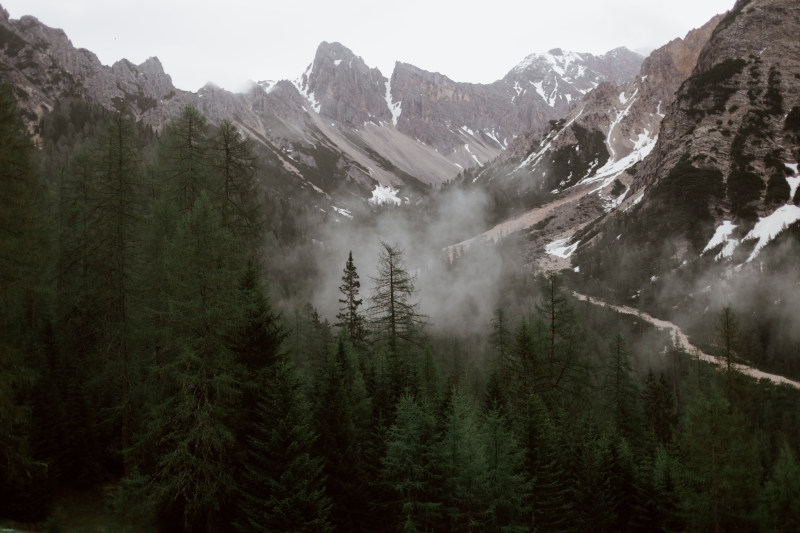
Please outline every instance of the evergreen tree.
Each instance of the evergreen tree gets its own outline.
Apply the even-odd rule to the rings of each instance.
[[[130,472],[130,463],[127,459],[126,450],[130,447],[132,430],[131,379],[131,351],[134,323],[134,287],[139,283],[137,270],[140,227],[140,214],[143,210],[141,164],[135,144],[135,127],[131,121],[118,113],[112,116],[103,139],[102,163],[103,175],[98,207],[100,231],[100,246],[105,243],[105,261],[108,292],[105,324],[101,326],[108,336],[103,343],[110,348],[110,374],[119,378],[119,406],[121,431],[120,448],[123,452],[123,462],[126,472]]]
[[[155,463],[151,478],[151,497],[159,510],[163,527],[190,530],[201,525],[207,530],[219,528],[228,518],[225,513],[235,489],[235,471],[236,441],[231,426],[241,389],[241,375],[234,363],[234,356],[228,342],[237,312],[237,285],[244,268],[236,253],[233,238],[223,227],[206,194],[201,193],[192,210],[183,216],[165,257],[168,280],[168,312],[164,320],[169,332],[164,358],[164,395],[153,411],[150,426],[142,444],[150,449]]]
[[[351,251],[349,253],[342,277],[342,285],[338,288],[344,297],[339,299],[340,306],[340,310],[336,317],[338,321],[336,325],[347,331],[351,342],[357,347],[362,347],[366,342],[367,335],[364,316],[360,313],[358,308],[362,305],[362,299],[359,298],[360,286],[359,276],[356,268],[354,264]]]
[[[372,296],[372,305],[368,312],[371,318],[371,327],[378,340],[386,347],[388,357],[387,366],[388,386],[392,393],[392,398],[396,398],[404,387],[412,385],[413,366],[406,352],[409,346],[419,346],[425,318],[419,311],[419,302],[412,302],[415,290],[414,283],[415,279],[406,269],[401,250],[386,243],[381,243],[382,247],[379,258],[377,277],[373,278],[374,286]]]
[[[259,245],[259,240],[262,234],[263,224],[260,202],[256,180],[257,164],[251,139],[245,137],[230,120],[226,119],[219,124],[214,133],[209,139],[209,164],[211,176],[209,182],[221,216],[223,226],[229,229],[240,241],[243,246],[248,247]]]
[[[669,532],[674,531],[682,531],[687,528],[681,518],[680,499],[678,485],[678,476],[677,472],[678,466],[674,459],[663,446],[659,446],[656,451],[652,475],[653,494],[651,507],[652,525],[654,530]]]
[[[442,509],[441,494],[439,489],[440,469],[439,446],[436,445],[438,438],[435,418],[426,404],[419,405],[411,394],[405,393],[400,398],[397,405],[395,423],[388,429],[386,451],[383,460],[382,479],[390,491],[392,508],[396,517],[393,530],[404,532],[431,531],[439,524]]]
[[[239,310],[240,314],[229,337],[228,343],[235,355],[236,361],[243,366],[251,373],[256,374],[261,370],[270,368],[278,362],[281,356],[281,343],[287,335],[280,323],[278,314],[274,312],[266,294],[266,290],[257,273],[254,264],[250,262],[245,271],[239,286],[239,293],[241,305]]]
[[[179,214],[184,214],[190,211],[204,190],[209,197],[214,197],[214,193],[209,175],[210,167],[208,145],[208,125],[205,117],[194,106],[186,106],[177,117],[166,125],[160,141],[158,156],[158,167],[162,174],[167,197],[175,202]]]
[[[342,337],[339,337],[335,354],[321,366],[315,378],[313,423],[319,437],[316,444],[316,452],[322,458],[328,493],[333,503],[331,522],[339,529],[350,531],[365,531],[371,510],[369,506],[369,479],[364,447],[368,445],[369,438],[368,425],[371,421],[371,407],[360,372]]]
[[[661,445],[665,445],[671,441],[673,430],[677,422],[677,416],[675,408],[675,399],[671,387],[662,371],[657,380],[651,369],[647,375],[642,393],[643,410],[647,426]]]
[[[445,416],[443,437],[441,445],[443,484],[445,503],[451,531],[470,531],[476,529],[480,521],[482,512],[486,503],[482,483],[482,475],[486,471],[485,456],[478,430],[478,423],[474,407],[457,387],[451,393],[450,404]]]
[[[541,393],[546,403],[550,404],[556,401],[572,403],[584,392],[588,383],[588,369],[583,357],[582,349],[583,337],[578,327],[574,312],[562,291],[562,284],[560,276],[550,272],[542,281],[542,295],[536,309],[544,327],[543,350],[544,387]]]
[[[690,405],[684,418],[678,440],[678,447],[682,463],[680,483],[682,505],[690,529],[720,531],[753,527],[755,516],[756,489],[759,485],[760,467],[752,442],[745,432],[743,421],[740,416],[730,411],[728,403],[716,388],[712,387],[709,393],[699,393]]]
[[[530,516],[530,508],[531,484],[524,474],[524,455],[509,427],[501,410],[493,408],[484,415],[480,428],[480,438],[485,458],[485,469],[481,476],[480,498],[478,505],[481,510],[479,518],[482,531],[501,532],[528,531],[528,523]]]
[[[301,385],[290,366],[285,363],[277,363],[260,390],[261,396],[257,405],[258,420],[248,441],[244,465],[245,471],[243,483],[237,488],[241,516],[236,524],[237,531],[282,533],[287,532],[326,533],[334,530],[329,520],[331,501],[325,494],[322,459],[313,455],[313,447],[316,437],[312,428],[310,407],[301,390]]]
[[[529,399],[542,385],[543,378],[539,375],[542,368],[538,360],[536,341],[527,320],[523,319],[517,329],[506,360],[507,366],[504,373],[509,384],[512,399],[518,416],[524,416]]]
[[[498,367],[504,370],[507,366],[507,361],[512,341],[504,310],[498,307],[495,311],[490,324],[491,330],[489,337],[489,343],[494,348]]]
[[[603,399],[604,415],[609,417],[615,432],[632,442],[637,441],[640,432],[642,416],[639,407],[639,393],[638,388],[631,375],[632,371],[631,361],[622,337],[618,332],[609,346],[609,353],[603,378]]]
[[[46,488],[46,469],[32,461],[29,437],[30,427],[30,413],[27,398],[36,377],[30,361],[36,350],[35,336],[45,318],[48,236],[46,219],[47,201],[46,189],[34,163],[34,147],[20,119],[11,87],[0,84],[0,515],[9,514],[21,520],[40,520],[46,508],[46,498],[35,492],[36,484]]]
[[[791,532],[800,530],[800,465],[794,453],[785,442],[781,447],[769,477],[765,484],[761,499],[761,518],[769,531]]]
[[[559,433],[552,421],[543,401],[537,395],[531,395],[526,405],[526,424],[522,433],[522,441],[525,451],[525,468],[532,481],[532,510],[530,522],[531,529],[535,531],[568,531],[571,527],[570,521],[574,515],[574,501],[571,494],[571,477],[564,465],[564,458],[561,453],[562,447],[558,437]]]

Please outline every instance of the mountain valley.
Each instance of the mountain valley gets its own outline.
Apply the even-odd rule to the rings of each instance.
[[[797,0],[738,0],[730,10],[643,56],[622,47],[597,55],[555,48],[526,56],[501,79],[485,84],[463,82],[399,61],[385,74],[339,42],[321,42],[311,63],[294,80],[254,81],[239,94],[208,84],[195,93],[176,88],[156,56],[136,66],[125,58],[107,67],[89,50],[75,48],[66,33],[27,15],[16,21],[0,8],[0,268],[0,529],[62,527],[60,490],[104,490],[107,512],[91,531],[450,531],[785,531],[800,526],[800,147],[800,11]]]

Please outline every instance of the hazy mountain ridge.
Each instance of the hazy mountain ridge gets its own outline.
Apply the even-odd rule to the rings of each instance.
[[[4,10],[0,24],[2,79],[17,87],[23,111],[32,131],[57,99],[71,94],[109,109],[121,109],[157,130],[187,104],[195,105],[214,122],[230,117],[275,156],[280,169],[329,194],[344,185],[366,198],[377,183],[411,192],[425,185],[439,186],[470,166],[480,165],[502,153],[514,138],[530,130],[539,130],[572,106],[590,88],[605,80],[632,76],[643,58],[632,52],[620,48],[602,56],[555,51],[539,56],[531,55],[503,79],[489,85],[458,83],[440,74],[428,72],[400,62],[389,79],[339,43],[322,43],[307,71],[294,81],[259,82],[243,93],[232,93],[209,84],[196,93],[176,89],[156,57],[138,66],[122,59],[110,67],[102,65],[93,52],[76,49],[62,30],[49,28],[30,15],[13,21]]]

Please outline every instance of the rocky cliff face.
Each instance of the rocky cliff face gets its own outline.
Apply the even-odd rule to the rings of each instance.
[[[139,120],[155,126],[159,126],[192,99],[191,94],[175,88],[157,58],[151,58],[137,66],[123,59],[110,67],[102,65],[94,53],[84,49],[76,49],[62,30],[47,27],[30,15],[17,20],[10,19],[7,11],[0,8],[0,63],[3,81],[10,83],[18,89],[21,107],[30,124],[35,125],[45,112],[53,107],[55,100],[64,95],[74,95],[99,104],[106,108],[126,110]]]
[[[556,48],[545,54],[532,54],[510,71],[502,80],[486,85],[455,82],[440,74],[427,72],[406,64],[398,63],[392,77],[392,100],[400,103],[401,112],[396,126],[401,131],[446,152],[453,151],[463,143],[463,131],[494,149],[497,155],[518,136],[533,131],[541,134],[549,120],[560,118],[580,101],[586,93],[604,81],[619,81],[631,79],[638,71],[642,57],[622,47],[602,56],[566,52]]]
[[[800,228],[800,51],[800,5],[794,0],[741,0],[718,23],[701,48],[691,75],[681,83],[673,99],[664,108],[658,135],[648,156],[619,178],[629,185],[627,196],[614,205],[615,216],[603,217],[571,234],[569,242],[577,251],[572,259],[587,286],[616,292],[612,296],[669,311],[680,308],[684,316],[692,312],[703,315],[711,297],[712,285],[725,285],[715,297],[731,300],[731,286],[767,283],[767,275],[790,280],[764,301],[759,313],[787,312],[778,305],[787,287],[796,288],[796,266]],[[678,69],[685,72],[692,61],[671,42],[659,57],[670,58],[671,68],[654,70],[666,79]],[[691,48],[701,47],[699,38]]]
[[[643,62],[637,76],[616,82],[576,76],[587,68],[576,64],[575,57],[560,53],[545,59],[538,56],[526,63],[537,64],[541,72],[544,65],[558,62],[557,70],[574,74],[569,78],[576,90],[590,89],[582,99],[558,121],[553,122],[550,131],[543,135],[531,131],[517,138],[493,164],[480,171],[472,171],[468,177],[479,184],[483,181],[496,197],[521,198],[523,202],[541,202],[570,189],[580,183],[593,183],[602,200],[591,204],[612,209],[628,196],[627,186],[632,182],[632,173],[626,172],[648,155],[655,145],[662,119],[680,85],[690,74],[704,46],[721,17],[716,17],[700,28],[691,31],[682,39],[676,39],[655,51]],[[625,50],[617,50],[616,55],[625,54]],[[606,71],[606,75],[613,78],[613,72]]]
[[[391,113],[387,99],[388,89],[385,78],[378,69],[369,67],[349,49],[338,43],[323,42],[319,47],[313,62],[295,84],[298,89],[311,103],[313,110],[325,119],[329,119],[351,128],[358,128],[369,122],[392,122]]]
[[[727,219],[737,226],[738,237],[743,237],[756,221],[773,213],[776,208],[797,199],[790,196],[800,154],[795,119],[800,113],[800,43],[796,37],[800,31],[800,4],[791,0],[747,0],[738,2],[719,24],[700,55],[692,75],[681,86],[662,123],[660,138],[651,157],[646,160],[631,188],[644,194],[645,206],[659,200],[660,194],[650,194],[681,183],[680,176],[691,172],[706,176],[703,180],[688,185],[702,185],[708,223],[720,224]],[[711,237],[714,228],[701,232],[697,236]]]

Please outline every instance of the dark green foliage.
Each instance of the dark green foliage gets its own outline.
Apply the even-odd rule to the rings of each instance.
[[[322,458],[328,496],[334,502],[330,522],[338,529],[350,531],[367,530],[372,509],[362,503],[368,500],[369,481],[369,469],[367,454],[370,443],[369,431],[372,411],[363,379],[354,357],[341,336],[334,354],[320,367],[314,381],[313,427],[318,436],[315,448],[316,454]]]
[[[10,87],[0,84],[0,514],[24,520],[39,520],[47,510],[47,466],[33,459],[29,440],[31,428],[30,411],[27,397],[35,383],[36,375],[32,367],[33,357],[37,350],[36,334],[38,321],[44,319],[47,264],[49,244],[46,221],[47,205],[46,189],[34,163],[34,147],[21,122]]]
[[[719,392],[713,389],[708,393],[700,393],[688,408],[678,440],[682,466],[679,484],[683,508],[690,530],[724,530],[752,528],[756,517],[756,490],[760,477],[760,466],[753,448],[754,440],[745,433],[743,420],[740,415],[730,412],[729,405]]]
[[[765,95],[764,102],[767,108],[767,112],[772,115],[778,116],[783,114],[783,96],[781,90],[781,74],[774,65],[770,69],[768,79],[768,86]]]
[[[800,106],[794,106],[790,111],[787,116],[784,123],[784,131],[791,134],[796,135],[800,135]]]
[[[800,403],[797,390],[755,381],[696,362],[636,316],[604,310],[569,297],[574,282],[682,323],[705,351],[800,375],[792,317],[800,225],[790,227],[760,252],[761,282],[730,301],[739,335],[715,333],[717,313],[697,290],[697,278],[714,260],[704,256],[683,266],[675,259],[693,230],[703,246],[711,230],[708,210],[726,208],[722,176],[711,157],[683,160],[642,206],[581,230],[581,272],[555,276],[506,275],[497,288],[497,301],[477,301],[475,311],[497,308],[492,321],[468,331],[424,331],[413,280],[396,248],[384,246],[377,282],[398,281],[403,290],[392,299],[377,295],[376,344],[353,346],[357,334],[335,333],[325,317],[303,302],[316,292],[314,243],[295,248],[292,241],[307,239],[308,226],[282,219],[309,196],[293,197],[280,172],[265,178],[251,146],[228,124],[208,125],[197,111],[187,110],[158,138],[124,118],[75,101],[62,101],[42,125],[43,150],[37,154],[0,96],[0,197],[0,260],[0,515],[41,521],[51,507],[56,528],[62,501],[51,502],[51,491],[86,486],[115,492],[113,509],[131,530],[194,531],[581,531],[776,530],[795,530]],[[733,174],[761,168],[749,152],[766,135],[768,114],[751,112],[737,134]],[[764,158],[776,202],[785,201],[785,154],[775,151]],[[190,114],[195,127],[190,174],[184,144]],[[342,286],[361,288],[349,258]],[[267,225],[277,237],[264,237],[258,205],[268,203]],[[270,301],[288,310],[286,336]],[[677,306],[695,298],[701,311]],[[584,147],[593,134],[576,130]],[[563,169],[579,167],[570,154]],[[48,218],[59,233],[49,239]],[[32,161],[41,156],[41,174]]]
[[[344,270],[342,278],[342,285],[338,288],[344,297],[339,299],[340,306],[340,311],[337,315],[337,325],[347,332],[352,343],[357,346],[363,346],[367,341],[366,320],[358,308],[362,305],[363,301],[358,297],[360,292],[360,285],[359,276],[352,257],[352,252],[350,252]]]
[[[480,522],[481,511],[486,503],[483,499],[481,479],[487,467],[478,431],[478,422],[475,410],[461,391],[454,389],[451,394],[449,405],[444,420],[440,454],[441,460],[443,495],[449,529],[461,531],[473,528]]]
[[[238,485],[240,517],[235,525],[237,531],[252,532],[287,532],[326,533],[334,530],[329,521],[331,501],[325,494],[322,459],[314,456],[313,447],[316,437],[312,429],[310,407],[302,392],[301,385],[291,367],[285,363],[277,363],[262,384],[256,409],[257,421],[247,444],[244,465],[244,482]]]
[[[385,372],[391,403],[395,402],[402,390],[414,384],[414,360],[410,355],[421,346],[420,341],[426,318],[419,310],[419,303],[412,300],[415,293],[415,277],[408,272],[403,256],[403,250],[383,242],[378,261],[378,275],[372,279],[374,285],[371,298],[372,304],[368,310],[371,330],[375,340],[384,348],[387,358]]]
[[[707,241],[705,230],[707,224],[711,221],[710,204],[723,196],[723,175],[717,168],[696,168],[687,158],[683,158],[652,191],[654,210],[647,216],[656,217],[662,214],[671,213],[659,219],[663,221],[659,231],[663,237],[665,232],[672,235],[685,234],[695,247],[701,249]]]
[[[658,380],[652,370],[647,375],[642,392],[642,406],[647,427],[663,446],[671,441],[674,428],[677,420],[676,401],[673,391],[664,373],[659,373]]]
[[[155,466],[150,474],[150,498],[155,505],[163,528],[218,528],[229,519],[226,508],[234,494],[235,485],[236,437],[230,425],[236,418],[236,406],[242,390],[242,376],[236,365],[228,334],[236,329],[240,306],[238,287],[246,266],[236,250],[233,236],[225,230],[207,195],[202,191],[192,209],[181,217],[174,235],[168,239],[165,260],[167,309],[161,318],[167,331],[161,356],[163,394],[153,406],[148,427],[139,445],[151,449]]]
[[[603,375],[602,390],[604,414],[612,425],[614,432],[632,443],[638,442],[642,420],[642,414],[639,409],[639,389],[633,378],[630,356],[622,336],[617,333],[609,345],[608,356]]]
[[[202,192],[212,197],[210,177],[208,126],[206,119],[196,108],[187,105],[178,117],[167,125],[161,139],[159,150],[159,164],[168,196],[176,202],[179,214],[184,214],[190,210]]]
[[[390,504],[394,523],[390,526],[393,531],[409,532],[416,531],[430,531],[440,520],[442,509],[439,484],[440,470],[439,448],[436,444],[438,437],[435,419],[427,404],[418,404],[412,396],[406,393],[401,396],[397,405],[395,421],[388,431],[386,442],[386,452],[382,462],[382,479],[391,494]]]
[[[735,170],[730,173],[727,182],[727,196],[731,203],[731,210],[736,216],[744,218],[756,218],[755,207],[761,201],[761,197],[764,191],[764,183],[761,177],[755,173],[739,170]]]
[[[574,513],[575,500],[570,493],[572,480],[564,462],[558,429],[554,425],[543,402],[536,396],[530,396],[526,406],[526,423],[522,433],[522,442],[525,447],[525,459],[526,471],[532,480],[532,506],[531,527],[547,531],[570,531]]]
[[[713,38],[718,33],[726,28],[741,14],[744,9],[752,0],[737,0],[734,6],[724,17],[713,31],[712,36]]]
[[[689,106],[687,111],[691,116],[701,115],[705,113],[716,114],[724,111],[727,102],[731,95],[735,93],[737,89],[736,85],[728,82],[742,71],[747,63],[745,59],[727,59],[704,71],[694,74],[684,82],[684,93],[688,100]],[[699,108],[697,105],[709,98],[712,98],[712,105],[705,110]]]
[[[781,448],[772,470],[765,484],[761,502],[761,518],[770,530],[784,532],[797,531],[800,526],[800,467],[796,454],[788,445],[784,444]]]
[[[239,299],[241,303],[238,312],[240,316],[236,321],[228,339],[228,343],[234,355],[236,362],[251,372],[256,372],[274,366],[279,360],[281,355],[280,346],[287,335],[279,322],[279,317],[272,309],[263,286],[253,264],[249,263],[239,287]]]
[[[492,408],[486,413],[480,426],[480,437],[483,451],[485,455],[485,469],[481,477],[481,491],[479,495],[479,506],[481,510],[476,518],[478,522],[483,524],[482,530],[496,532],[528,531],[527,526],[530,510],[530,502],[531,484],[524,472],[524,452],[519,446],[501,410]]]
[[[555,188],[565,188],[575,184],[580,180],[590,175],[590,169],[599,169],[609,160],[609,154],[606,147],[604,134],[596,130],[588,130],[576,124],[571,124],[571,128],[578,142],[576,145],[569,145],[556,149],[553,153],[553,159],[549,162],[546,181],[544,187],[548,190]]]

